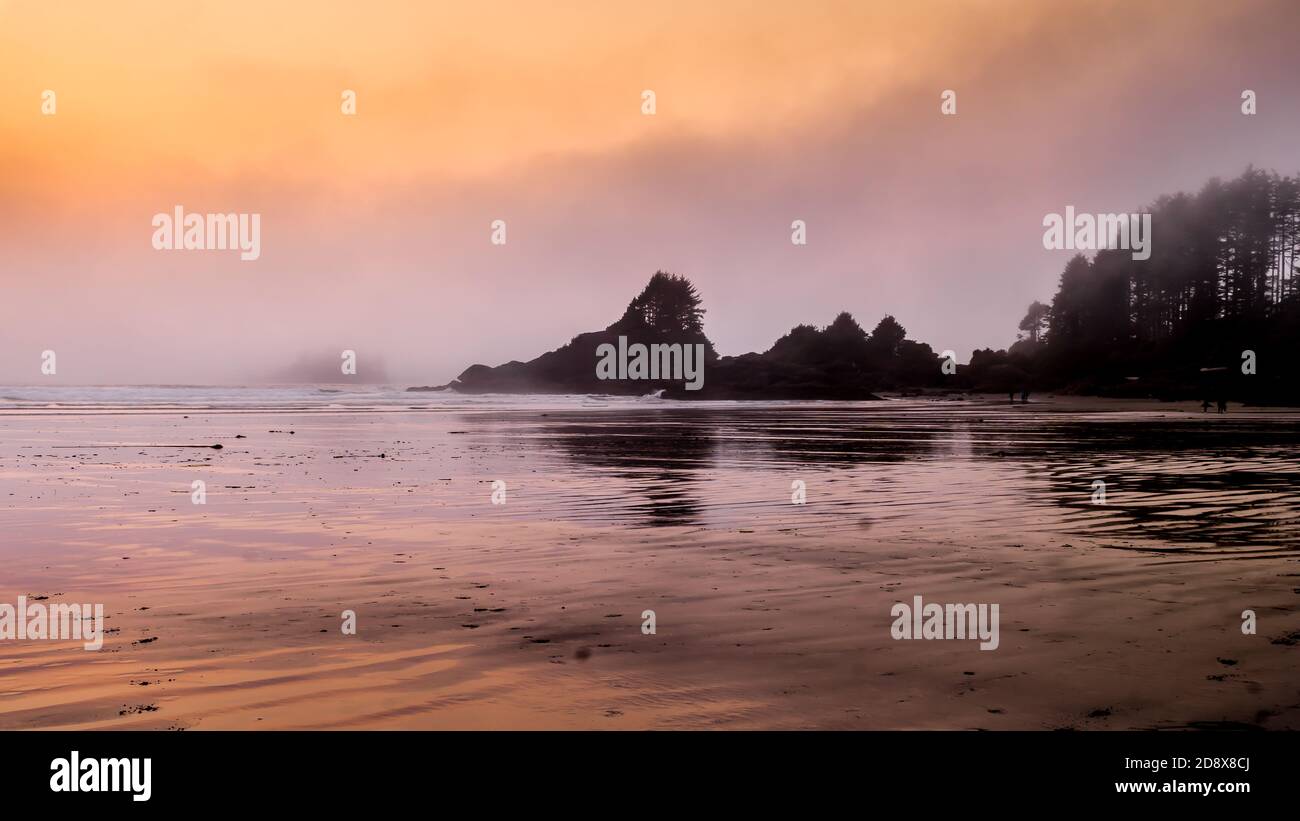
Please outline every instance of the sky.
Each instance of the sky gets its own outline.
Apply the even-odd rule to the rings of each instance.
[[[797,323],[823,325],[847,309],[869,330],[886,313],[937,351],[1009,346],[1029,302],[1050,299],[1069,252],[1043,249],[1043,216],[1055,212],[1135,212],[1156,198],[1255,167],[1300,172],[1300,5],[1290,0],[1073,2],[990,0],[879,2],[426,2],[120,2],[0,0],[0,384],[238,384],[277,377],[301,362],[356,351],[358,373],[403,384],[443,384],[471,364],[526,360],[615,320],[656,269],[689,276],[704,297],[706,330],[722,355],[761,351]],[[260,214],[260,257],[246,261],[230,250],[155,250],[153,215],[183,211]],[[57,352],[57,376],[40,374],[45,350]],[[807,244],[791,244],[792,221],[806,222]],[[1244,89],[1256,92],[1256,114],[1241,113]],[[943,91],[955,91],[956,114],[941,112]],[[506,222],[506,244],[492,244],[495,219]],[[344,90],[355,92],[355,115],[342,112]],[[643,114],[643,91],[655,92],[655,114]]]

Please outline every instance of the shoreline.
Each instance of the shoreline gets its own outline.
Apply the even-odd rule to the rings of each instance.
[[[570,409],[627,408],[626,403],[652,403],[659,408],[724,406],[833,407],[877,407],[899,404],[933,405],[950,404],[1027,407],[1067,412],[1157,412],[1174,410],[1216,417],[1214,409],[1203,413],[1200,400],[1133,398],[1051,392],[1031,394],[1027,405],[1017,397],[1009,403],[1006,394],[962,391],[881,391],[875,399],[835,399],[713,398],[682,400],[676,397],[647,394],[581,394],[546,392],[524,393],[459,392],[451,389],[427,391],[466,402],[410,405],[416,400],[406,395],[417,390],[393,385],[357,385],[346,383],[314,383],[298,385],[247,385],[183,386],[161,385],[120,386],[66,385],[0,386],[0,414],[51,410],[70,413],[81,411],[240,412],[248,413],[281,412],[397,411],[490,409],[518,405],[520,410],[534,409],[518,403],[551,402],[553,407]],[[180,394],[172,402],[92,399],[58,402],[43,393],[41,398],[25,399],[4,394],[6,389],[54,392],[186,391],[197,397],[210,393],[291,391],[303,393],[286,404],[258,404],[236,394],[223,404],[186,403]],[[1229,401],[1229,413],[1300,413],[1300,405],[1258,405]],[[368,398],[382,401],[370,404],[339,404]]]

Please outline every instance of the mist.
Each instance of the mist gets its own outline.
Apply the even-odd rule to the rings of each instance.
[[[1209,177],[1238,175],[1248,164],[1290,173],[1300,170],[1300,54],[1293,48],[1300,12],[1292,3],[1206,4],[1193,23],[1164,4],[1081,4],[1067,15],[1005,6],[959,47],[897,54],[896,67],[855,85],[863,69],[845,66],[842,82],[811,85],[795,115],[780,121],[741,110],[724,127],[673,117],[673,95],[661,92],[658,115],[621,129],[619,138],[566,148],[531,147],[527,130],[512,135],[515,151],[490,170],[448,171],[456,157],[411,154],[410,171],[324,161],[311,152],[313,122],[300,150],[315,160],[290,167],[286,156],[233,165],[183,153],[125,159],[93,138],[94,126],[113,122],[76,114],[76,96],[65,94],[58,115],[40,120],[36,89],[23,88],[24,117],[11,113],[2,121],[0,148],[0,383],[241,384],[289,378],[307,357],[335,362],[344,350],[356,351],[360,380],[395,384],[443,384],[472,364],[528,359],[567,342],[575,333],[604,328],[657,269],[689,276],[705,300],[705,328],[720,353],[760,352],[796,323],[827,324],[842,309],[869,327],[885,314],[894,314],[911,336],[964,359],[977,347],[1006,348],[1031,300],[1049,298],[1069,252],[1042,248],[1043,215],[1073,205],[1082,212],[1135,212],[1165,192],[1198,189]],[[152,217],[180,205],[187,211],[261,214],[261,249],[257,260],[241,260],[235,250],[156,251],[150,244]],[[627,86],[624,104],[635,118],[642,86],[655,87],[655,54],[633,54],[638,84]],[[57,160],[48,155],[64,116],[76,124],[84,152]],[[384,152],[385,129],[359,137],[354,162],[363,165]],[[780,66],[758,66],[762,52],[729,57],[739,75],[753,62],[756,83]],[[949,17],[927,16],[935,39],[951,39]],[[1258,95],[1258,114],[1245,116],[1240,107],[1244,88]],[[42,351],[58,352],[57,375],[41,375]],[[940,92],[953,88],[957,114],[940,115]],[[790,244],[791,221],[807,223],[807,245]],[[490,243],[493,220],[505,220],[508,241]],[[839,52],[830,52],[823,74],[834,77]],[[890,42],[890,31],[873,29],[867,42]],[[513,100],[484,101],[508,116]],[[247,123],[245,140],[259,141],[257,122]],[[814,49],[800,65],[821,65]],[[321,106],[337,107],[333,86]]]

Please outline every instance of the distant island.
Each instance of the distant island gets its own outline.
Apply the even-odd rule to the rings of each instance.
[[[496,367],[474,364],[454,381],[444,386],[409,388],[413,391],[453,390],[463,393],[538,393],[643,395],[660,392],[666,397],[682,399],[820,399],[863,400],[878,399],[876,391],[901,387],[941,385],[940,359],[928,345],[905,339],[906,331],[889,315],[868,335],[847,311],[823,329],[801,324],[776,341],[766,352],[720,357],[703,330],[704,307],[696,288],[684,277],[659,271],[655,274],[618,320],[602,330],[580,334],[565,345],[527,362],[512,361]],[[632,345],[701,345],[704,353],[704,377],[698,390],[689,390],[681,379],[601,379],[597,371],[602,345],[617,347]]]
[[[977,349],[965,365],[945,360],[928,344],[908,339],[904,328],[888,314],[868,334],[847,310],[823,328],[798,324],[764,352],[720,357],[703,329],[704,308],[697,290],[685,277],[658,271],[617,321],[602,330],[579,334],[566,345],[526,362],[512,361],[496,367],[474,364],[449,384],[407,390],[473,393],[557,393],[641,395],[655,393],[674,399],[790,399],[871,400],[883,392],[971,391],[1016,394],[1033,391],[1172,400],[1231,400],[1257,404],[1300,405],[1300,386],[1293,374],[1293,359],[1300,351],[1300,180],[1251,168],[1233,181],[1210,180],[1198,194],[1163,196],[1148,208],[1153,228],[1148,259],[1136,259],[1126,250],[1100,249],[1091,260],[1080,253],[1066,263],[1052,303],[1032,302],[1019,326],[1019,339],[1006,350]],[[705,375],[698,390],[690,390],[681,379],[601,379],[597,367],[604,346],[702,345]]]

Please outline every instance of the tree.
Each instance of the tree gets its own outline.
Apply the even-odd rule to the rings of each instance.
[[[1018,326],[1019,330],[1027,335],[1032,342],[1036,343],[1040,342],[1040,335],[1045,331],[1050,313],[1050,307],[1036,300],[1029,305],[1026,314]]]
[[[617,325],[624,329],[642,328],[661,334],[676,334],[691,338],[703,335],[703,317],[705,310],[697,290],[687,278],[658,271],[651,278],[641,293],[631,301],[623,316]]]
[[[833,339],[858,342],[867,338],[866,333],[850,313],[846,311],[840,313],[826,329],[827,335]]]
[[[882,318],[873,331],[869,340],[870,346],[876,354],[891,358],[897,355],[900,343],[906,338],[906,330],[895,319],[891,314]]]
[[[1061,275],[1058,289],[1049,312],[1050,320],[1047,340],[1050,345],[1059,350],[1073,349],[1081,345],[1085,329],[1087,308],[1086,304],[1091,268],[1091,262],[1081,254],[1076,254],[1066,265]]]

